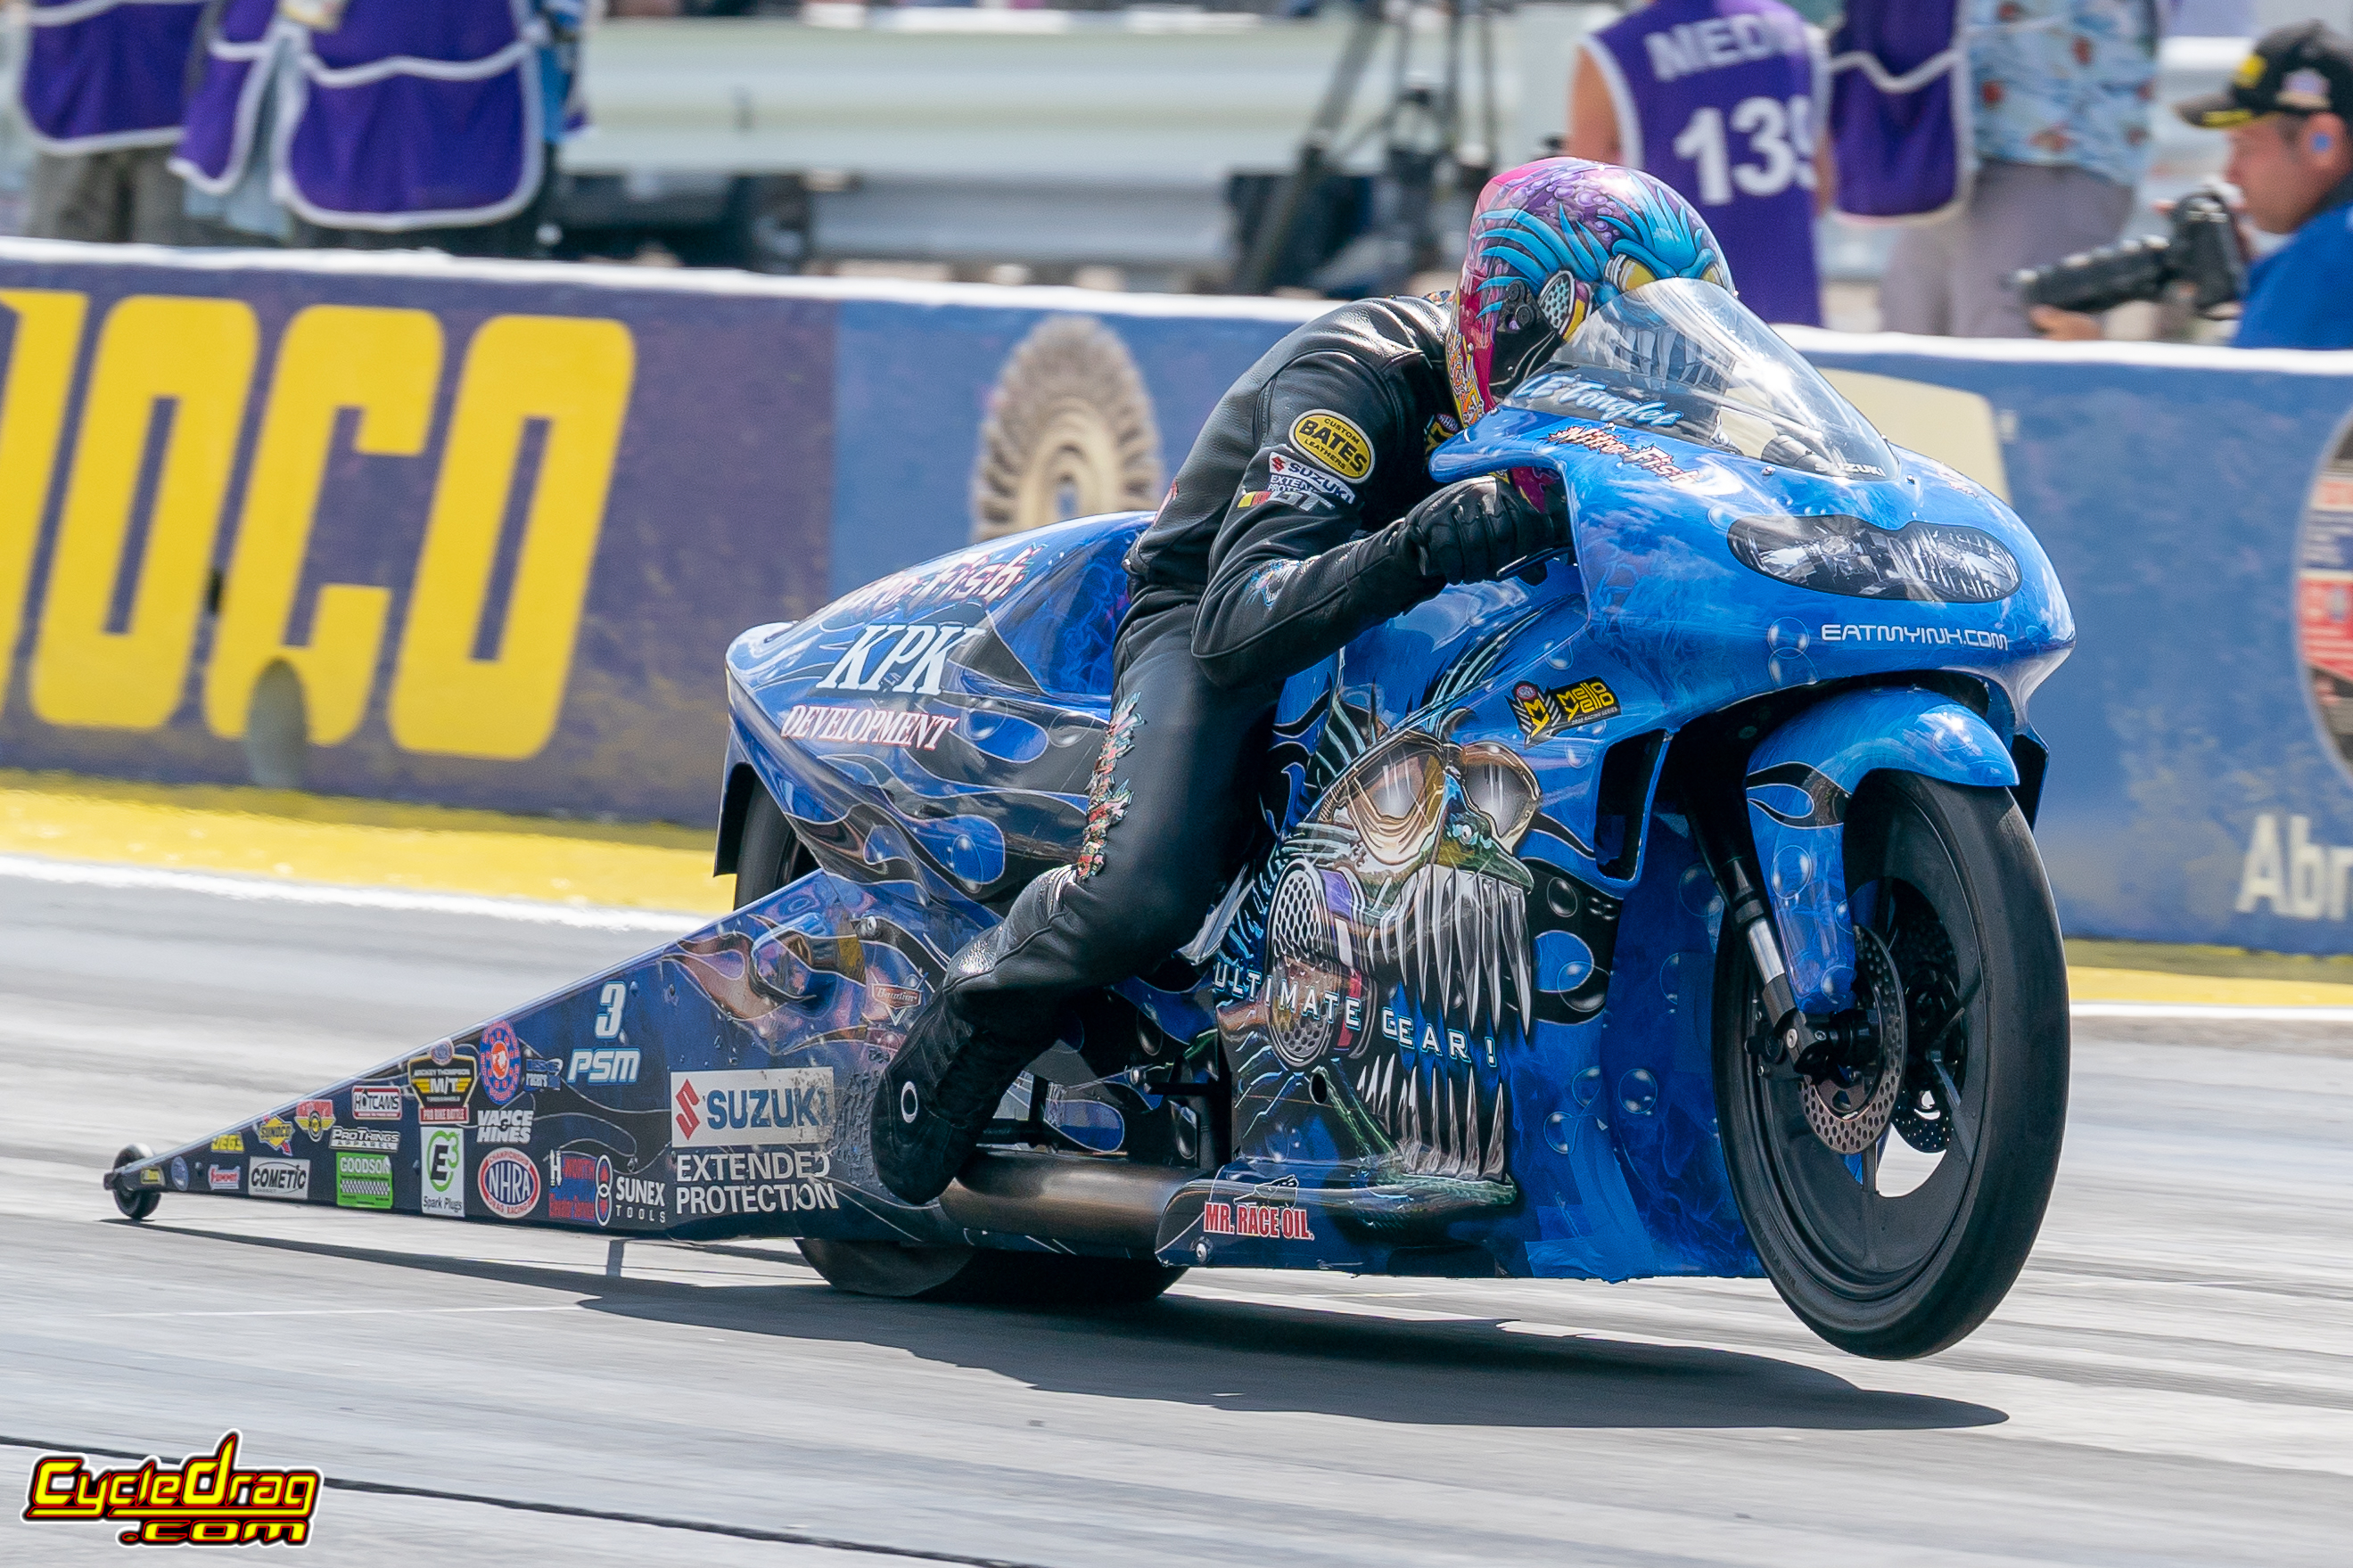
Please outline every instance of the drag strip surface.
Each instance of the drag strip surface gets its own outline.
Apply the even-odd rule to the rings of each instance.
[[[614,1275],[601,1237],[167,1194],[151,1225],[120,1223],[95,1179],[118,1144],[191,1138],[615,962],[659,937],[440,910],[239,900],[187,889],[12,880],[0,889],[0,1474],[20,1488],[42,1445],[177,1458],[241,1429],[249,1462],[317,1467],[331,1479],[310,1562],[386,1564],[522,1555],[561,1563],[997,1562],[1055,1568],[1115,1563],[2341,1563],[2353,1508],[2353,1027],[2266,1019],[2080,1018],[2074,1102],[2061,1188],[2039,1255],[2000,1315],[1961,1347],[1927,1363],[1873,1364],[1830,1352],[1756,1282],[1461,1282],[1197,1271],[1155,1309],[1092,1317],[901,1305],[834,1294],[784,1244],[628,1245]],[[13,1564],[121,1561],[106,1526],[26,1523],[0,1517],[0,1558]]]

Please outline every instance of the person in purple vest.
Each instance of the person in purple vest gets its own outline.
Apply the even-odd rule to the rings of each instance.
[[[1820,326],[1822,309],[1813,221],[1828,201],[1820,106],[1825,86],[1823,59],[1799,16],[1780,0],[1656,0],[1585,38],[1572,84],[1567,155],[1640,168],[1666,183],[1702,211],[1742,282],[1742,302],[1769,321]]]
[[[35,237],[97,241],[177,243],[185,239],[181,184],[166,164],[180,132],[190,47],[206,0],[33,0],[18,100],[37,153],[30,174],[26,231]]]
[[[569,98],[585,0],[216,0],[174,166],[192,188],[191,209],[248,233],[312,246],[437,247],[458,255],[509,256],[538,253],[552,186],[554,148],[575,119]]]

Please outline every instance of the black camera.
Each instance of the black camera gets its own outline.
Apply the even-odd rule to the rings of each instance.
[[[2095,314],[2129,301],[2158,299],[2177,283],[2188,282],[2193,308],[2202,315],[2242,298],[2247,262],[2235,223],[2223,199],[2211,189],[2200,189],[2182,198],[2172,209],[2170,235],[2137,238],[2069,257],[2047,268],[2018,271],[2011,281],[2026,303]]]

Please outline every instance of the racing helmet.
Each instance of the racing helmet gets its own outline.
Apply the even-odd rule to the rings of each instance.
[[[1653,176],[1621,166],[1559,156],[1525,164],[1494,176],[1479,194],[1446,341],[1447,367],[1457,412],[1466,428],[1535,371],[1594,312],[1621,294],[1660,279],[1696,279],[1735,292],[1722,247],[1702,217],[1681,195]]]

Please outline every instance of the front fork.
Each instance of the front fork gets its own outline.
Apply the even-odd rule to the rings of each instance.
[[[1725,934],[1737,932],[1751,954],[1761,981],[1767,1028],[1748,1040],[1748,1049],[1768,1063],[1802,1055],[1814,1042],[1814,1032],[1792,989],[1769,903],[1763,892],[1744,837],[1730,833],[1721,804],[1713,801],[1690,815],[1696,840],[1725,902]]]

